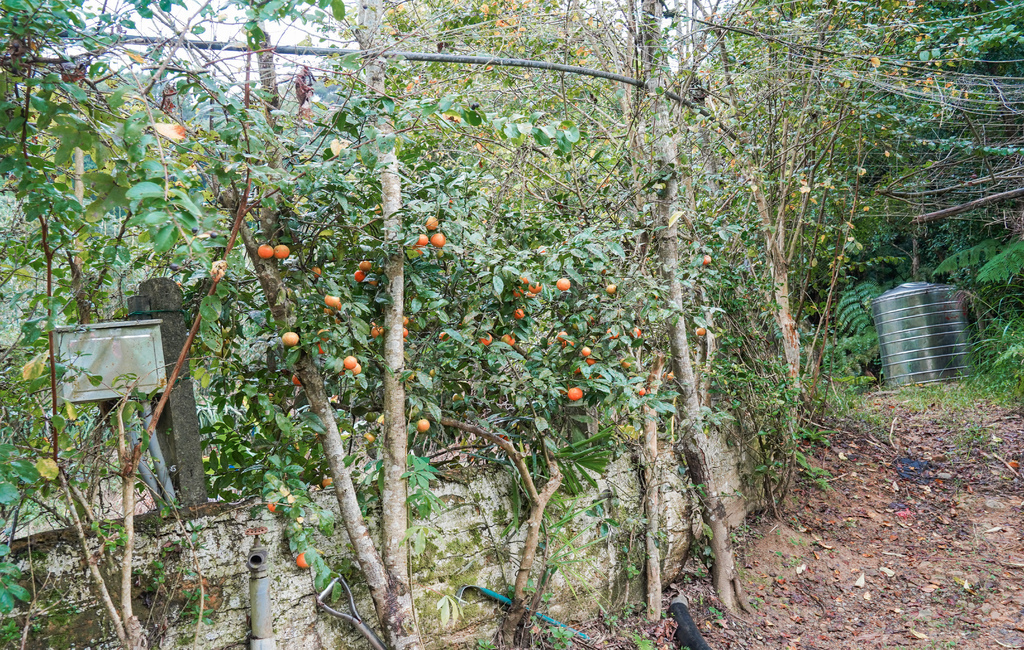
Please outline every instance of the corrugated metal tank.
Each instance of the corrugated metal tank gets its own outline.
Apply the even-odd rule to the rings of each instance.
[[[888,291],[872,301],[872,310],[879,341],[884,378],[889,383],[898,385],[944,381],[968,374],[966,323],[964,312],[956,293],[956,287],[925,283],[906,283]]]

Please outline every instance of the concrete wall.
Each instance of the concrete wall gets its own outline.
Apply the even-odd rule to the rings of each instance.
[[[212,650],[246,647],[249,573],[244,564],[254,539],[244,531],[259,525],[270,529],[260,539],[268,549],[279,649],[367,648],[347,624],[316,610],[311,572],[297,568],[283,533],[283,521],[252,501],[235,504],[207,504],[190,521],[162,520],[153,514],[137,519],[135,610],[150,634],[153,647],[172,648],[188,646]],[[507,530],[512,519],[513,478],[505,471],[476,469],[437,483],[433,491],[448,507],[429,521],[414,522],[431,528],[425,551],[411,558],[419,624],[431,648],[475,647],[476,639],[491,638],[502,613],[496,605],[469,591],[463,619],[442,629],[436,605],[441,595],[454,595],[463,584],[476,584],[504,594],[514,578],[525,530]],[[541,611],[570,625],[606,611],[620,614],[625,605],[643,602],[643,522],[636,468],[626,457],[612,463],[596,488],[575,497],[565,495],[549,508],[552,515],[587,509],[555,532],[546,554],[559,558],[560,567],[547,586],[552,595]],[[63,530],[43,533],[15,542],[13,555],[25,573],[34,577],[38,598],[36,609],[46,608],[29,637],[28,648],[88,648],[117,647],[111,630],[97,601],[74,533]],[[676,575],[700,522],[681,475],[669,461],[662,496],[665,532],[664,560],[666,577]],[[340,523],[332,539],[318,537],[316,546],[330,566],[342,568],[351,564],[346,533]],[[201,578],[212,624],[196,625],[194,598]],[[360,610],[371,622],[376,619],[366,591],[359,583],[357,569],[350,570]],[[104,566],[110,588],[116,592],[119,579],[116,566]],[[323,507],[336,507],[332,493],[320,492],[314,496]]]

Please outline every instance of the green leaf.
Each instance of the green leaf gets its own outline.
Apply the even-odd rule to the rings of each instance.
[[[447,626],[451,616],[450,604],[447,597],[443,597],[437,602],[437,607],[441,621],[441,626],[443,627]]]
[[[9,584],[7,587],[8,591],[16,598],[27,603],[31,598],[31,593],[24,587],[18,584]]]
[[[11,462],[9,465],[20,478],[25,481],[31,483],[39,479],[40,475],[35,466],[28,461],[19,459]]]
[[[7,482],[0,482],[0,504],[9,504],[15,501],[19,498],[20,494],[15,486]]]
[[[335,19],[339,21],[344,20],[346,12],[345,7],[343,0],[331,0],[331,7],[332,13]]]
[[[202,301],[200,308],[200,314],[204,321],[211,322],[219,320],[222,309],[222,304],[220,298],[215,295],[207,295]]]
[[[126,194],[126,198],[133,201],[148,198],[164,197],[164,188],[161,186],[149,181],[144,181],[129,189]]]
[[[560,127],[566,138],[571,143],[575,143],[579,141],[580,135],[578,128],[574,123],[566,121],[561,123]]]
[[[176,224],[172,222],[166,224],[159,229],[153,237],[154,248],[156,252],[165,252],[171,249],[177,239],[178,233],[178,229]]]
[[[496,295],[500,295],[502,293],[504,286],[503,282],[500,276],[496,275],[492,275],[492,285],[494,289]]]
[[[117,109],[125,103],[124,97],[126,93],[130,92],[132,88],[128,86],[123,86],[114,90],[107,98],[108,103],[111,109]]]

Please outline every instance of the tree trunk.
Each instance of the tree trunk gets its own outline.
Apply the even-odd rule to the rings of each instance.
[[[530,500],[531,508],[527,523],[527,533],[516,578],[512,604],[500,630],[503,641],[509,643],[513,641],[517,629],[527,610],[526,601],[526,591],[530,574],[536,559],[536,552],[539,544],[541,524],[546,506],[561,483],[562,477],[558,464],[544,446],[543,440],[538,440],[538,445],[543,451],[551,475],[540,491],[537,490],[532,475],[523,455],[506,439],[476,425],[444,417],[439,421],[443,426],[455,428],[480,436],[499,447],[515,465]]]
[[[539,543],[541,525],[546,507],[552,496],[559,486],[562,478],[557,465],[545,451],[551,471],[550,477],[540,492],[535,494],[531,501],[530,515],[526,523],[527,533],[515,581],[513,601],[501,628],[501,634],[505,642],[511,642],[527,611],[527,588],[530,574],[533,568]]]
[[[679,267],[677,221],[672,221],[671,217],[678,192],[678,179],[676,170],[677,144],[670,130],[668,105],[661,101],[655,118],[656,160],[668,174],[664,181],[664,188],[656,199],[657,222],[661,230],[659,240],[659,257],[660,271],[667,290],[669,309],[677,315],[668,325],[676,387],[681,392],[681,399],[677,400],[677,421],[681,422],[680,435],[682,450],[692,483],[697,486],[702,505],[702,517],[711,534],[710,544],[714,554],[712,576],[713,584],[724,607],[734,613],[739,608],[746,609],[747,603],[737,574],[724,503],[719,492],[714,463],[722,458],[722,451],[704,431],[704,424],[696,388],[696,380],[687,337],[683,306],[682,288],[678,278]]]
[[[118,449],[121,462],[120,472],[121,479],[124,537],[124,545],[121,566],[121,614],[126,636],[126,649],[131,650],[145,650],[148,646],[148,640],[140,621],[133,613],[132,599],[133,567],[135,535],[134,526],[134,512],[136,504],[135,490],[138,459],[127,444],[123,416],[123,412],[126,402],[122,400],[117,408],[116,415],[118,431]]]
[[[404,250],[400,239],[402,227],[401,215],[402,199],[397,157],[393,146],[389,151],[381,153],[378,159],[382,192],[382,207],[385,245],[392,249],[384,268],[389,301],[384,310],[384,341],[383,406],[384,424],[382,510],[382,553],[386,569],[400,606],[410,615],[405,632],[417,638],[415,645],[419,645],[414,606],[410,586],[407,554],[403,543],[408,526],[407,481],[404,476],[407,469],[408,439],[406,412],[406,396],[402,377],[405,353],[404,324]],[[381,0],[366,0],[360,4],[357,36],[361,49],[372,50],[379,35],[384,8]],[[366,63],[366,71],[369,88],[380,96],[385,96],[385,59],[377,56]],[[381,134],[389,134],[394,130],[385,118],[376,125]],[[403,647],[413,647],[407,643]]]
[[[799,332],[790,305],[790,293],[788,279],[788,265],[783,245],[785,231],[783,223],[775,223],[771,216],[769,206],[763,191],[760,176],[751,165],[748,171],[749,178],[755,179],[753,193],[755,204],[762,221],[768,260],[773,282],[773,298],[777,305],[776,319],[781,331],[784,355],[787,364],[788,374],[795,388],[800,389],[800,345]]]
[[[646,525],[645,533],[646,565],[647,615],[648,621],[655,622],[661,619],[662,584],[660,566],[660,553],[657,542],[660,527],[659,494],[662,482],[658,462],[658,415],[649,405],[642,408],[644,419],[644,440],[641,453],[643,488],[643,502]],[[649,374],[647,385],[648,394],[654,395],[660,385],[665,356],[659,354]]]

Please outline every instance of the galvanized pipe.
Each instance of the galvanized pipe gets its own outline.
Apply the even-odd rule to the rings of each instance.
[[[157,481],[156,477],[146,461],[144,459],[139,461],[138,469],[144,483],[158,500],[167,498]],[[134,428],[127,427],[131,443],[133,447],[139,443],[139,439]],[[144,419],[145,425],[149,424]]]
[[[267,566],[267,549],[261,546],[254,546],[251,550],[246,564],[250,571],[250,613],[251,627],[250,650],[276,650],[276,641],[273,630],[273,620],[269,588],[270,584]]]
[[[154,429],[149,439],[149,451],[153,461],[165,498],[169,501],[174,501],[176,497],[169,471],[158,439],[158,435]],[[147,402],[143,408],[144,421],[147,432],[150,428],[153,412],[152,405]]]

